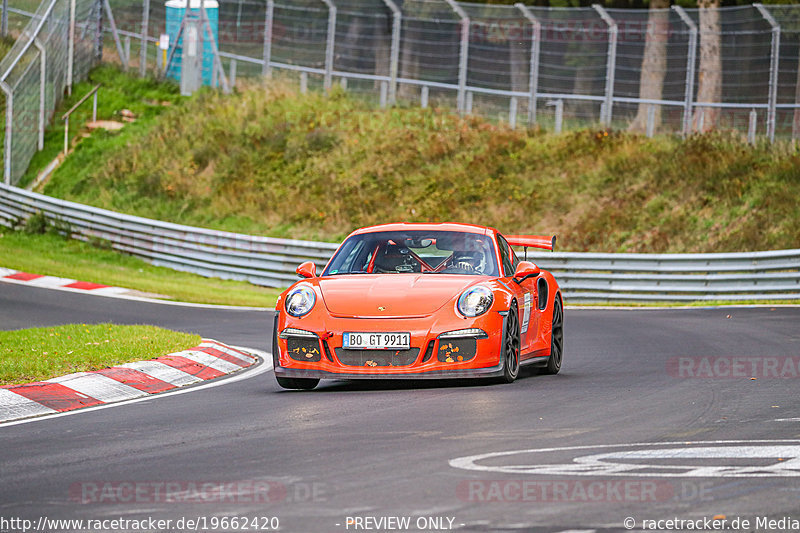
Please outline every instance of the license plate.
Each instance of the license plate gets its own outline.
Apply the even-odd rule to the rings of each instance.
[[[385,333],[355,332],[345,332],[343,336],[343,348],[348,349],[401,350],[410,348],[410,333],[401,332]]]

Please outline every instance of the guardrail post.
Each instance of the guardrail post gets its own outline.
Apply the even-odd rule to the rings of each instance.
[[[393,0],[383,0],[384,4],[391,10],[393,17],[391,40],[390,61],[390,76],[388,100],[389,104],[393,106],[396,102],[397,90],[397,82],[399,67],[399,62],[400,40],[402,25],[402,12]]]
[[[677,5],[673,5],[672,8],[679,16],[683,22],[689,29],[689,36],[687,57],[686,76],[684,103],[684,111],[682,133],[685,136],[689,134],[691,129],[692,115],[692,110],[694,94],[695,67],[698,36],[698,30],[696,25],[683,8]]]
[[[472,114],[473,109],[473,105],[474,95],[472,91],[467,91],[464,106],[463,114]]]
[[[149,22],[150,0],[143,0],[142,25],[141,32],[140,69],[139,67],[140,77],[146,77],[147,55],[147,41],[149,33]]]
[[[236,84],[237,70],[237,62],[235,58],[232,58],[230,61],[229,70],[230,86],[232,90]]]
[[[654,134],[656,105],[650,103],[647,110],[646,131],[646,137],[652,138]]]
[[[429,99],[429,87],[427,86],[423,86],[421,90],[421,97],[420,102],[421,108],[425,109],[426,108],[428,107]]]
[[[337,9],[332,0],[322,0],[328,8],[328,19],[327,38],[325,60],[324,89],[326,92],[330,90],[332,85],[332,76],[334,57],[335,35],[337,13]]]
[[[748,133],[747,137],[748,143],[752,145],[755,144],[756,139],[757,125],[757,112],[753,108],[749,114]]]
[[[767,135],[770,141],[774,143],[776,120],[777,91],[779,67],[780,47],[781,30],[780,26],[770,12],[761,3],[755,3],[754,6],[760,13],[766,21],[770,24],[772,36],[771,41],[770,66],[767,124]]]
[[[300,93],[302,94],[306,94],[308,85],[308,76],[307,72],[303,71],[300,74]]]
[[[385,80],[380,82],[379,99],[379,105],[381,109],[385,108],[387,106],[388,84]]]
[[[457,109],[462,116],[465,112],[465,98],[467,77],[469,42],[470,20],[463,8],[453,0],[445,0],[454,12],[460,19],[461,28],[460,35],[459,65],[458,84]]]
[[[529,94],[528,117],[528,126],[536,125],[537,103],[536,95],[538,88],[541,32],[541,24],[528,8],[523,3],[516,3],[515,6],[521,11],[523,15],[533,26],[533,32],[531,45],[529,71]]]
[[[262,76],[267,77],[271,77],[271,67],[270,67],[273,32],[274,4],[275,6],[274,0],[267,0],[267,4],[265,18],[264,41],[263,54]]]
[[[616,61],[616,54],[618,38],[618,26],[614,20],[600,4],[593,4],[593,8],[596,10],[608,27],[608,50],[606,75],[605,104],[604,113],[601,114],[601,123],[606,127],[610,126],[613,114],[613,99],[615,79]]]
[[[517,114],[518,102],[516,97],[511,97],[509,105],[509,125],[511,129],[516,129]]]
[[[563,99],[558,100],[545,102],[547,106],[555,106],[554,131],[554,133],[559,134],[562,132],[563,122]]]

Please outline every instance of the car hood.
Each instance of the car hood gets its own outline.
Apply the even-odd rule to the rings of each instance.
[[[385,274],[373,275],[366,274],[347,276],[332,276],[319,279],[319,286],[326,307],[332,315],[352,317],[417,317],[430,315],[456,297],[467,287],[488,280],[484,277],[438,274]]]

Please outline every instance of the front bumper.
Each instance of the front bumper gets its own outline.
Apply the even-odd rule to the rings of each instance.
[[[313,328],[299,320],[294,320],[284,315],[276,318],[273,346],[273,359],[275,375],[282,377],[321,379],[410,379],[447,379],[488,378],[502,376],[504,371],[501,353],[503,327],[505,318],[503,314],[491,312],[476,319],[438,323],[430,318],[388,319],[355,319],[326,317],[325,322]],[[355,366],[352,361],[346,361],[341,358],[344,331],[374,331],[378,332],[411,331],[411,348],[417,354],[409,364],[376,366],[372,360],[369,366]],[[458,355],[465,352],[452,353],[452,357],[446,357],[444,346],[457,344],[453,338],[442,338],[441,334],[468,328],[478,328],[487,333],[484,337],[474,339],[474,356],[461,360]],[[297,355],[297,343],[292,344],[294,354],[289,354],[289,339],[278,336],[288,328],[309,331],[315,335],[319,348],[312,353],[311,346],[306,343],[302,358]],[[375,360],[379,361],[383,350],[375,350]],[[314,341],[308,337],[305,342]]]

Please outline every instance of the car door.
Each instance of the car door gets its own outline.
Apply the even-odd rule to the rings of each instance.
[[[535,278],[530,278],[519,284],[513,281],[509,282],[512,288],[519,291],[517,296],[520,326],[520,344],[522,357],[534,350],[534,346],[537,336],[539,317],[537,310],[536,290],[537,284]],[[501,259],[506,277],[511,279],[520,261],[504,237],[498,234],[498,241]]]

